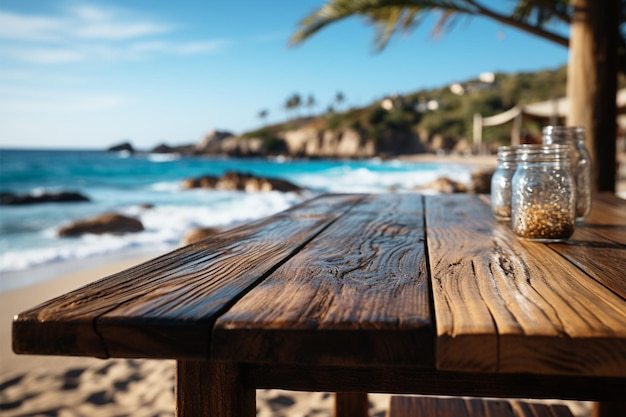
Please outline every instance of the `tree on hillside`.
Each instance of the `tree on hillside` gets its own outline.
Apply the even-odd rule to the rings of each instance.
[[[269,113],[267,109],[262,109],[264,110],[259,111],[258,116],[262,121],[264,123]]]
[[[335,98],[335,102],[338,108],[339,107],[343,104],[344,100],[345,102],[345,97],[343,93],[340,91],[339,90],[336,94]]]
[[[313,110],[314,106],[315,108],[316,102],[314,96],[311,94],[308,95],[305,105],[309,110],[309,113],[312,114]]]
[[[300,107],[302,105],[302,101],[300,95],[296,93],[295,93],[290,97],[288,98],[285,104],[285,108],[288,112],[294,110],[297,114],[297,111]]]
[[[440,16],[434,28],[436,34],[449,28],[462,16],[483,16],[570,48],[567,83],[567,93],[570,103],[569,125],[585,126],[587,134],[587,144],[595,164],[595,184],[599,191],[615,191],[615,158],[617,73],[626,71],[626,34],[620,32],[620,24],[626,23],[626,0],[515,0],[508,11],[504,12],[487,5],[487,0],[327,0],[326,4],[303,19],[298,30],[291,38],[292,45],[300,43],[331,23],[356,15],[365,18],[367,23],[376,25],[377,29],[375,41],[378,50],[383,49],[394,34],[401,32],[410,32],[430,13],[439,12]],[[570,38],[565,37],[553,30],[555,23],[570,24]]]

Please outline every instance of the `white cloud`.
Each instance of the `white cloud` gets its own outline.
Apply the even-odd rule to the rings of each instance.
[[[34,41],[56,41],[63,38],[59,34],[63,32],[65,23],[63,19],[19,14],[10,12],[0,11],[0,39]]]
[[[54,42],[85,40],[105,40],[114,41],[134,39],[142,37],[167,33],[175,30],[173,25],[150,21],[117,9],[106,9],[93,6],[82,5],[67,10],[65,14],[54,16],[41,16],[29,14],[22,14],[4,11],[0,11],[0,39]]]
[[[131,100],[127,97],[123,95],[112,93],[72,93],[27,89],[23,91],[19,91],[0,87],[0,91],[14,93],[13,97],[4,96],[0,101],[0,111],[6,115],[11,114],[18,114],[22,115],[27,114],[40,113],[48,115],[55,114],[64,114],[69,113],[74,114],[97,111],[112,110],[128,104]]]
[[[114,13],[112,11],[103,9],[103,8],[86,4],[76,4],[68,8],[69,13],[74,15],[81,19],[89,21],[101,21],[110,19]]]
[[[41,48],[24,48],[10,47],[0,49],[0,56],[11,59],[24,62],[38,64],[57,64],[77,62],[85,60],[87,58],[85,54],[79,50],[74,49],[50,47],[48,48],[43,47]]]
[[[64,64],[88,61],[141,60],[160,55],[191,55],[216,53],[222,50],[229,42],[225,40],[200,40],[181,42],[168,41],[164,37],[175,30],[175,25],[157,21],[129,10],[109,7],[105,8],[86,4],[82,4],[61,10],[60,14],[47,16],[0,11],[0,57],[19,62],[35,64]]]

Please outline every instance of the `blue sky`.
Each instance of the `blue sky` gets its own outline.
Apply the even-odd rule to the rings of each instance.
[[[567,49],[503,25],[481,18],[463,19],[442,37],[432,37],[433,20],[426,21],[409,36],[394,38],[385,50],[376,54],[373,45],[374,29],[355,17],[326,28],[297,48],[286,45],[301,19],[324,3],[320,0],[173,1],[169,0],[100,1],[64,0],[1,0],[0,5],[0,147],[77,148],[103,148],[127,139],[140,149],[149,149],[160,143],[176,144],[195,143],[213,128],[240,133],[260,127],[259,110],[268,109],[267,124],[286,120],[285,102],[293,93],[316,98],[315,112],[322,112],[332,103],[337,92],[343,92],[346,107],[365,105],[393,93],[407,93],[477,77],[481,72],[513,72],[555,68],[567,62]],[[509,0],[498,0],[505,6]]]

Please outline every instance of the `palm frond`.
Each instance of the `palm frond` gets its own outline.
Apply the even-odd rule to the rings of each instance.
[[[435,37],[445,30],[453,26],[460,16],[473,16],[480,15],[542,37],[567,47],[569,40],[560,34],[553,32],[548,28],[549,24],[556,21],[569,22],[571,18],[571,6],[568,0],[516,0],[510,12],[506,13],[486,6],[487,0],[327,0],[327,3],[303,19],[296,32],[289,41],[290,45],[299,44],[330,24],[352,16],[358,16],[365,19],[366,23],[376,26],[375,45],[378,50],[383,49],[394,34],[401,32],[408,33],[422,22],[425,17],[433,12],[441,12],[440,17],[435,25],[434,32]]]
[[[376,43],[378,49],[383,49],[392,35],[398,32],[408,32],[419,24],[428,12],[435,10],[449,10],[464,13],[473,13],[472,9],[468,4],[467,0],[329,0],[326,4],[303,19],[299,24],[299,28],[289,41],[290,45],[299,44],[330,24],[354,15],[365,18],[366,22],[377,26]]]

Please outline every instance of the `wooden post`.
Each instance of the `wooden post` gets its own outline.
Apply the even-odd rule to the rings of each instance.
[[[473,120],[473,142],[474,152],[478,154],[482,154],[482,133],[483,125],[482,115],[479,113],[474,113]]]
[[[357,392],[337,392],[335,395],[335,417],[367,417],[369,405],[367,393]]]
[[[594,403],[592,413],[592,417],[624,417],[626,414],[626,403],[622,401],[623,402],[598,402]]]
[[[241,366],[227,362],[209,361],[178,361],[177,366],[176,393],[176,417],[229,417],[233,416],[252,417],[256,416],[256,404],[255,389],[244,387]]]
[[[571,25],[570,48],[567,79],[567,94],[570,104],[570,109],[566,124],[573,126],[583,126],[586,130],[586,143],[593,161],[593,183],[598,191],[615,191],[616,167],[616,103],[617,81],[617,51],[619,35],[618,28],[620,0],[570,0],[574,11]]]

